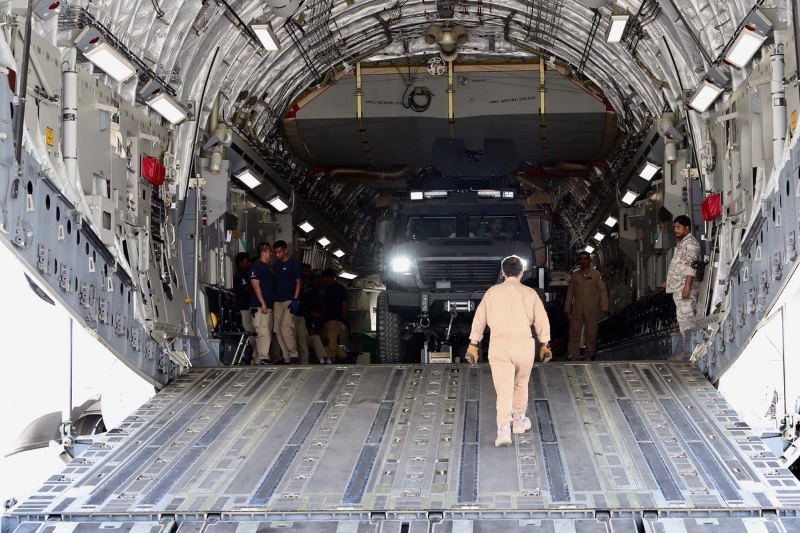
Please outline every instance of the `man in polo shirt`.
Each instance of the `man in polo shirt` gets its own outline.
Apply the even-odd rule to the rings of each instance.
[[[302,285],[301,263],[289,255],[287,244],[283,239],[274,243],[274,249],[277,261],[275,262],[274,269],[276,283],[275,288],[275,309],[274,326],[278,341],[281,348],[284,363],[298,364],[300,359],[296,343],[295,323],[293,317],[299,310],[299,301]]]
[[[271,259],[272,249],[269,243],[262,242],[258,246],[259,259],[253,263],[250,272],[250,281],[252,288],[252,293],[250,301],[251,311],[253,315],[253,325],[257,334],[256,343],[256,354],[251,363],[257,365],[269,364],[269,350],[272,337],[273,322],[274,292],[275,278],[269,266]]]

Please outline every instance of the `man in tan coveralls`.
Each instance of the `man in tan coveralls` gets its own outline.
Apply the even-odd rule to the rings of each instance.
[[[607,290],[599,272],[592,267],[591,256],[586,252],[580,252],[578,260],[580,268],[572,273],[566,298],[564,313],[570,319],[568,353],[568,359],[572,361],[580,359],[581,330],[585,328],[585,359],[589,360],[593,359],[596,349],[599,317],[600,312],[607,313],[609,309]]]
[[[496,405],[498,430],[495,446],[507,446],[511,444],[511,423],[515,434],[521,434],[531,429],[531,421],[526,416],[528,401],[528,384],[535,357],[535,341],[531,334],[532,325],[542,346],[539,353],[541,361],[546,362],[553,358],[549,349],[550,325],[545,309],[535,290],[521,284],[521,278],[523,271],[521,259],[513,255],[503,260],[501,266],[504,282],[488,289],[476,311],[470,335],[470,344],[466,356],[467,361],[473,364],[477,362],[479,354],[478,346],[483,338],[487,323],[492,334],[489,349],[489,361],[497,398]]]

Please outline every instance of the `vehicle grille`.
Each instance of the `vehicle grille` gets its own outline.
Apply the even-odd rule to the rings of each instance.
[[[500,274],[500,261],[493,260],[466,260],[462,261],[442,260],[436,261],[418,260],[417,264],[421,281],[426,285],[432,285],[441,280],[450,280],[453,286],[478,285],[490,286],[496,283]]]

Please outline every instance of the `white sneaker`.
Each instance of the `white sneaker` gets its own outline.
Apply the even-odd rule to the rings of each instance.
[[[333,363],[331,359],[332,358],[327,358],[324,360],[324,364],[331,365],[329,364],[333,364]]]
[[[528,417],[525,416],[525,412],[520,414],[514,414],[512,422],[513,434],[522,434],[525,432],[530,430],[532,426],[531,421]]]
[[[497,432],[497,437],[495,443],[495,447],[503,447],[510,446],[512,442],[511,439],[511,430],[509,424],[504,424],[499,426]]]

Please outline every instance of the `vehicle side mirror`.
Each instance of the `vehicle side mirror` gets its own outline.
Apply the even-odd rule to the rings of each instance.
[[[394,221],[394,218],[389,216],[382,216],[378,218],[376,226],[376,239],[381,245],[385,245],[389,239],[393,221]]]
[[[540,231],[541,241],[543,245],[549,245],[551,241],[552,237],[552,233],[553,227],[552,220],[548,217],[540,217]]]

